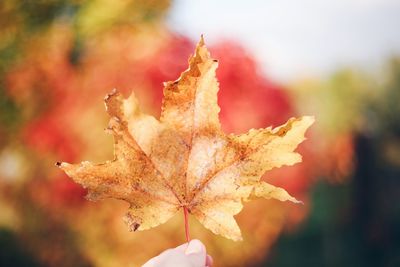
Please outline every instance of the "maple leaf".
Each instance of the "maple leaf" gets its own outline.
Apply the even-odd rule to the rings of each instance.
[[[313,117],[292,118],[285,124],[277,128],[253,129],[246,134],[236,135],[223,133],[218,117],[219,109],[217,102],[218,84],[215,73],[218,63],[210,55],[201,37],[194,54],[189,59],[189,68],[175,81],[165,83],[164,96],[160,120],[141,112],[138,102],[133,93],[126,100],[115,90],[105,98],[106,109],[111,118],[107,129],[114,137],[114,160],[99,164],[85,161],[79,164],[60,163],[56,164],[76,182],[88,189],[87,198],[91,200],[114,198],[127,201],[130,205],[125,221],[132,231],[149,229],[165,222],[183,208],[185,212],[193,215],[207,228],[216,234],[235,240],[241,240],[241,232],[234,218],[243,208],[242,202],[254,197],[272,198],[284,201],[299,202],[283,189],[259,180],[266,171],[285,165],[292,165],[301,161],[301,156],[293,150],[303,141],[305,131],[314,121]]]

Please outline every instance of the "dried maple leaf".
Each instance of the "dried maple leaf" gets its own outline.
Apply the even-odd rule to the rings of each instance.
[[[162,112],[160,120],[141,112],[136,99],[133,94],[126,100],[115,90],[105,98],[106,109],[111,118],[107,129],[115,138],[115,159],[98,165],[86,161],[79,164],[57,163],[75,181],[88,189],[88,199],[93,200],[108,198],[122,199],[130,203],[130,208],[124,219],[132,231],[149,229],[165,222],[181,209],[193,215],[207,228],[216,234],[235,240],[241,240],[241,232],[233,216],[240,212],[243,207],[242,201],[246,201],[253,196],[298,202],[283,189],[259,180],[267,170],[285,165],[292,165],[301,161],[301,156],[294,151],[299,143],[303,142],[305,130],[315,121],[312,117],[291,118],[286,124],[276,128],[254,129],[243,135],[227,135],[222,132],[218,116],[219,110],[217,99],[218,84],[215,74],[218,63],[212,60],[202,38],[196,48],[195,55],[189,58],[189,69],[182,73],[179,79],[165,84]]]

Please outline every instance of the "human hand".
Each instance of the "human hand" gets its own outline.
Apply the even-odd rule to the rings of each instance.
[[[206,249],[204,245],[201,241],[195,239],[187,243],[181,245],[175,248],[166,250],[159,255],[151,259],[142,266],[143,267],[200,267],[211,267],[213,263],[211,256],[206,253]]]

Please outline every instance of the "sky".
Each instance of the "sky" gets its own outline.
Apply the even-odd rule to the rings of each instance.
[[[206,43],[214,43],[226,39],[239,41],[248,51],[256,57],[264,72],[269,76],[278,80],[286,81],[314,75],[322,75],[327,74],[341,67],[359,67],[369,70],[379,69],[385,60],[394,55],[400,55],[400,0],[248,0],[244,1],[224,0],[175,0],[167,20],[170,28],[197,41],[201,33],[205,35]]]

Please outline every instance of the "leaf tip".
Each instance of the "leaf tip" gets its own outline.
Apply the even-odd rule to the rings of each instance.
[[[291,199],[287,199],[290,201],[295,204],[305,205],[304,204],[304,202],[300,200],[295,199],[297,198],[291,197]]]
[[[198,46],[204,46],[205,44],[204,38],[204,34],[202,33],[200,37],[200,40],[198,44],[200,45]]]
[[[303,116],[302,119],[303,120],[310,126],[311,125],[315,122],[315,116],[310,115],[308,116]]]
[[[55,166],[60,167],[58,168],[65,169],[63,168],[67,167],[68,163],[57,161],[55,164]]]
[[[105,101],[107,102],[112,96],[113,98],[113,96],[118,94],[118,90],[115,88],[113,88],[111,92],[107,94],[104,98],[104,102]]]
[[[124,216],[124,221],[128,227],[130,232],[135,232],[138,230],[142,223],[142,219],[138,217],[133,215],[129,212]]]

